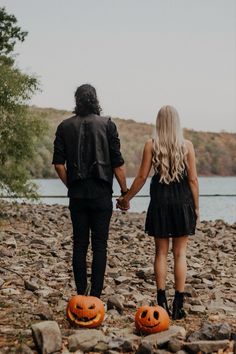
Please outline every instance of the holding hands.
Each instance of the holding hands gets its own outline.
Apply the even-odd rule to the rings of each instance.
[[[117,201],[116,208],[118,208],[123,211],[128,211],[126,210],[130,209],[130,204],[128,198],[126,196],[128,192],[128,189],[126,193],[122,193],[122,195],[118,198],[115,200]]]

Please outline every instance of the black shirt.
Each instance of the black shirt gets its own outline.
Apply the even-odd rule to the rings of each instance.
[[[100,179],[94,179],[90,178],[92,179],[78,180],[73,182],[68,189],[68,197],[73,198],[92,199],[99,198],[103,196],[112,196],[112,190],[111,185],[107,182]]]
[[[81,179],[73,181],[68,187],[68,196],[71,198],[83,198],[91,199],[100,197],[103,195],[112,195],[112,186],[107,182],[101,179],[91,178],[86,179]],[[109,120],[107,130],[107,136],[109,143],[109,147],[111,164],[112,168],[118,167],[124,164],[124,161],[120,151],[120,142],[116,126],[113,121]],[[59,125],[56,132],[56,137],[54,143],[54,147],[53,164],[65,164],[67,159],[62,127],[63,126]]]

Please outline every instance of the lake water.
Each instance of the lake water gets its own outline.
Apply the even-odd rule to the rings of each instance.
[[[200,214],[201,220],[211,220],[222,219],[230,223],[236,222],[236,177],[199,177],[200,193],[200,204]],[[66,188],[59,179],[39,179],[34,181],[39,187],[39,194],[42,196],[50,196],[50,198],[44,197],[40,199],[40,203],[53,204],[59,204],[68,205],[68,198],[66,198]],[[138,193],[138,197],[135,197],[131,202],[131,212],[141,212],[146,211],[149,203],[149,191],[150,179],[148,179],[142,190]],[[120,190],[116,180],[114,178],[114,186],[113,184],[114,195],[119,195]],[[130,186],[134,178],[128,178],[128,186]],[[115,207],[115,197],[114,199],[114,209]],[[65,196],[62,198],[56,196]]]

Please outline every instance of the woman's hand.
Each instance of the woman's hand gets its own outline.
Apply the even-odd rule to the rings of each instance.
[[[196,223],[199,223],[200,221],[200,216],[199,209],[195,209],[196,221]]]

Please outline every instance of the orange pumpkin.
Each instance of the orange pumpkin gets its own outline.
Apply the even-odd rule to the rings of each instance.
[[[150,306],[146,305],[139,308],[136,313],[135,318],[135,322],[136,328],[140,331],[144,333],[148,333],[148,334],[160,332],[168,329],[170,320],[168,314],[165,309],[160,306],[156,305],[157,306]]]
[[[98,326],[102,323],[105,314],[103,302],[99,298],[91,296],[80,295],[76,295],[71,298],[68,304],[66,312],[68,320],[73,324],[79,326],[89,328],[94,328]]]

